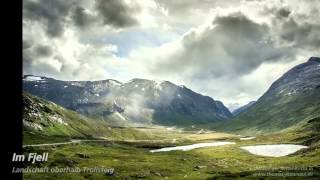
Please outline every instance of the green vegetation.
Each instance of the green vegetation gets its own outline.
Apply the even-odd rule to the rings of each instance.
[[[313,173],[311,177],[296,177],[296,179],[315,179],[319,178],[320,154],[320,149],[316,148],[311,151],[301,151],[285,157],[274,158],[253,155],[239,148],[240,147],[246,145],[272,143],[298,143],[303,141],[297,140],[297,134],[288,133],[257,137],[255,140],[241,141],[232,135],[226,139],[237,143],[234,145],[228,145],[217,147],[211,147],[196,149],[189,151],[176,151],[156,153],[150,153],[149,150],[162,147],[190,143],[207,142],[212,140],[199,138],[202,134],[195,135],[191,132],[189,135],[199,136],[198,140],[181,141],[176,143],[168,142],[142,141],[126,142],[122,141],[90,142],[84,142],[80,144],[67,145],[63,145],[55,147],[41,147],[25,148],[25,153],[30,152],[49,152],[49,161],[41,164],[25,164],[29,167],[81,167],[95,167],[114,168],[115,172],[112,176],[104,173],[91,173],[87,172],[75,173],[37,173],[39,174],[27,173],[24,174],[24,179],[130,179],[137,179],[141,178],[152,179],[163,179],[167,177],[169,179],[191,179],[234,178],[242,179],[253,178],[259,179],[256,173],[271,172],[277,173],[284,172],[302,172]],[[172,131],[168,131],[167,134],[172,137],[179,137],[179,132]],[[284,171],[280,168],[294,168],[302,170],[292,170]],[[158,129],[147,129],[155,134]],[[212,139],[220,138],[212,133]],[[79,154],[85,154],[86,158],[80,157]],[[189,133],[184,132],[180,133],[185,135]],[[164,130],[160,129],[160,134]],[[308,171],[303,169],[309,168]]]
[[[24,144],[35,144],[45,142],[59,142],[74,139],[98,139],[102,138],[113,139],[151,139],[147,134],[132,128],[116,127],[112,126],[105,121],[90,119],[80,115],[73,111],[61,107],[53,103],[49,102],[28,94],[24,93],[24,105],[23,124],[24,122],[23,131],[23,140]]]
[[[215,132],[207,130],[199,131],[200,127],[209,130],[210,126],[199,125],[195,128],[183,129],[175,129],[158,126],[134,128],[112,126],[105,121],[87,118],[79,115],[77,113],[30,95],[24,93],[24,144],[38,144],[62,142],[69,142],[74,139],[93,140],[70,144],[34,147],[24,147],[24,154],[49,152],[49,157],[47,162],[31,164],[25,161],[24,167],[74,168],[114,168],[114,173],[92,172],[84,172],[83,170],[79,173],[74,172],[64,173],[23,173],[24,179],[113,179],[235,179],[275,179],[275,176],[265,176],[265,173],[275,173],[279,175],[283,173],[312,173],[302,176],[288,177],[288,179],[320,179],[320,119],[316,115],[319,111],[315,108],[301,109],[310,116],[283,130],[275,133],[265,133],[258,135],[255,139],[242,141],[236,135]],[[240,146],[266,144],[287,144],[285,143],[309,145],[309,148],[301,150],[293,154],[283,157],[266,157],[253,155],[244,150],[240,149]],[[231,141],[237,144],[214,147],[209,147],[196,149],[189,151],[176,151],[153,153],[148,152],[152,149],[214,141]],[[246,135],[260,134],[254,130],[239,131]],[[278,124],[272,124],[270,128],[277,129]],[[259,127],[264,127],[263,122]],[[98,139],[103,141],[93,141]]]
[[[234,118],[228,121],[223,122],[219,124],[215,124],[211,125],[212,128],[217,130],[231,132],[235,132],[243,134],[260,134],[273,133],[285,130],[293,127],[300,123],[304,123],[309,120],[320,116],[320,94],[317,92],[312,93],[314,94],[302,95],[302,94],[289,97],[287,96],[276,96],[271,98],[273,99],[264,100],[264,98],[258,102],[246,112],[242,113]]]

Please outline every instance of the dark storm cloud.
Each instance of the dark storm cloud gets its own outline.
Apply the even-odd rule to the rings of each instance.
[[[262,37],[267,33],[268,27],[265,25],[261,25],[254,22],[249,19],[244,15],[241,13],[237,13],[227,16],[217,17],[213,22],[214,26],[216,23],[218,26],[216,30],[217,31],[219,31],[219,33],[227,34],[232,37],[230,38],[236,40],[236,38],[238,38],[242,36],[246,38],[247,39],[256,39],[256,40]]]
[[[77,6],[73,12],[72,19],[73,17],[73,21],[75,25],[80,27],[84,27],[84,28],[90,25],[96,21],[93,16],[92,16],[85,12],[85,9],[81,7]]]
[[[119,0],[96,0],[96,8],[99,13],[103,19],[103,23],[106,24],[110,24],[116,27],[121,27],[119,28],[126,27],[135,25],[138,23],[137,20],[132,17],[132,13],[134,13],[135,9],[127,6],[123,1]]]
[[[23,3],[23,50],[23,66],[24,72],[38,74],[52,73],[62,77],[73,76],[73,71],[78,71],[83,73],[83,68],[90,69],[95,69],[99,73],[103,73],[104,68],[97,65],[99,63],[94,60],[106,51],[103,47],[93,47],[95,42],[89,42],[84,46],[80,39],[85,34],[89,36],[103,30],[105,27],[111,31],[120,28],[136,25],[137,21],[132,16],[139,11],[137,2],[130,7],[123,0],[98,0],[94,1],[88,0],[24,0]],[[91,62],[88,61],[82,65],[80,63],[82,56],[91,57]],[[85,51],[95,51],[90,55]],[[77,51],[79,47],[83,48],[81,52]],[[60,49],[63,45],[65,49]],[[68,30],[69,33],[64,33]],[[108,57],[110,54],[103,57]],[[79,63],[81,66],[77,66]]]
[[[320,47],[320,25],[318,24],[313,24],[305,22],[303,23],[297,23],[295,20],[291,19],[288,21],[282,24],[282,30],[280,36],[286,41],[292,43],[294,47],[317,49],[319,49]]]
[[[109,25],[115,28],[121,28],[136,25],[138,21],[131,16],[138,8],[129,7],[121,0],[97,0],[92,3],[96,4],[90,10],[94,12],[97,11],[99,15],[92,15],[86,12],[85,6],[84,8],[81,2],[91,2],[89,1],[61,0],[42,0],[36,1],[24,0],[23,3],[23,18],[26,20],[36,21],[39,22],[45,26],[47,35],[50,37],[60,37],[64,32],[67,27],[72,23],[79,27],[83,28],[90,27],[94,23],[99,26]],[[98,23],[98,22],[102,21],[102,24]]]
[[[200,32],[191,31],[191,32],[184,36],[182,41],[183,49],[181,53],[174,54],[167,59],[174,59],[174,61],[171,60],[158,62],[152,70],[153,71],[161,73],[175,72],[184,73],[188,76],[199,79],[225,76],[227,74],[235,77],[241,75],[248,74],[264,62],[278,61],[281,57],[285,56],[286,50],[279,48],[275,48],[273,43],[269,38],[269,29],[267,25],[261,25],[254,22],[241,13],[237,13],[222,17],[217,17],[213,22],[214,28],[208,28]]]
[[[273,16],[273,20],[276,21],[281,21],[289,17],[292,13],[292,9],[291,9],[288,7],[282,7],[274,6],[270,7],[266,6],[263,6],[263,10],[260,12],[258,13],[261,14],[263,16],[269,16],[269,15]]]
[[[237,6],[239,5],[241,0],[227,0],[229,1],[221,0],[200,0],[202,1],[196,0],[155,0],[155,2],[156,2],[165,8],[169,9],[169,14],[174,15],[182,15],[190,12],[191,11],[196,10],[207,11],[214,7],[220,6],[221,7],[226,7],[231,5],[233,6]]]
[[[285,8],[281,8],[281,9],[277,11],[277,17],[283,17],[287,18],[291,13],[291,11],[290,10]]]
[[[40,45],[36,47],[35,51],[38,56],[42,57],[46,57],[52,55],[52,53],[53,53],[51,48],[50,46]]]
[[[72,7],[73,1],[57,0],[53,0],[45,1],[47,0],[32,1],[27,0],[23,1],[23,18],[26,19],[37,21],[39,21],[45,25],[47,34],[51,37],[58,37],[62,35],[64,31],[64,28],[66,21],[65,17],[67,16],[71,7]]]
[[[31,41],[23,40],[23,50],[27,49],[31,47],[32,47],[32,42]]]

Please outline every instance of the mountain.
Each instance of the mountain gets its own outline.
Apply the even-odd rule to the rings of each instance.
[[[222,102],[214,100],[210,97],[196,93],[184,86],[179,86],[167,81],[157,81],[142,79],[133,79],[126,83],[122,83],[111,79],[99,81],[62,81],[51,78],[28,75],[23,76],[23,90],[30,93],[60,105],[66,108],[73,110],[89,117],[111,121],[121,124],[143,124],[178,125],[185,125],[197,123],[203,123],[220,121],[229,119],[232,115],[228,109],[224,106]]]
[[[316,57],[311,57],[308,61],[294,67],[273,83],[264,95],[246,111],[240,114],[227,122],[223,123],[216,127],[217,129],[229,131],[236,131],[244,133],[271,133],[287,129],[298,124],[320,116],[320,58]]]
[[[304,144],[312,147],[313,146],[319,148],[320,146],[320,115],[319,117],[311,119],[300,124],[293,128],[288,131],[288,133],[294,133],[297,137],[298,135],[298,140],[302,140]]]
[[[142,132],[129,128],[122,128],[111,126],[104,121],[92,119],[82,116],[75,112],[64,108],[54,103],[42,99],[32,95],[25,92],[23,94],[23,142],[27,144],[31,144],[37,142],[46,142],[63,141],[74,138],[79,139],[88,139],[104,137],[105,138],[119,139],[121,138],[132,139],[138,137],[147,137]]]
[[[235,116],[245,111],[251,107],[256,101],[250,101],[249,103],[238,108],[232,111],[233,116]]]

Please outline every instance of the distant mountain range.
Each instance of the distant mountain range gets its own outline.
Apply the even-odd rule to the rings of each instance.
[[[244,133],[270,133],[284,130],[292,128],[313,119],[319,119],[320,115],[320,58],[316,57],[311,57],[308,61],[294,67],[273,83],[266,93],[247,109],[230,120],[219,125],[216,128],[220,130]]]
[[[213,128],[220,131],[237,132],[244,134],[265,133],[272,133],[291,129],[309,122],[313,122],[320,119],[320,58],[316,57],[312,57],[306,62],[294,67],[273,83],[269,89],[258,100],[233,111],[233,116],[230,112],[221,102],[194,92],[186,87],[176,85],[168,81],[157,81],[142,79],[133,79],[129,82],[125,83],[110,79],[99,81],[62,81],[51,78],[29,75],[23,76],[23,90],[34,95],[75,111],[92,119],[104,120],[107,124],[116,126],[149,125],[154,124],[174,126],[181,126],[200,125]]]
[[[155,81],[143,79],[133,79],[125,84],[118,81],[110,79],[99,81],[62,81],[51,78],[29,75],[23,76],[23,90],[37,96],[92,118],[105,120],[113,124],[122,125],[156,124],[176,126],[183,125],[189,125],[205,123],[209,123],[226,120],[232,117],[230,111],[224,106],[222,102],[214,100],[210,97],[196,93],[184,86],[179,86],[167,81]]]
[[[251,107],[256,101],[250,101],[249,103],[242,106],[232,111],[233,116],[236,116],[241,113],[247,111],[247,109]]]

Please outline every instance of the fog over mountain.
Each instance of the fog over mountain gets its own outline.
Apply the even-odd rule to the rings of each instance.
[[[113,79],[126,82],[133,78],[161,80],[167,80],[176,84],[182,84],[197,92],[219,99],[229,107],[237,108],[259,98],[275,80],[288,70],[311,56],[318,56],[320,45],[320,1],[316,0],[301,1],[297,0],[272,0],[268,1],[252,0],[208,0],[200,2],[195,0],[178,0],[174,1],[158,0],[146,0],[142,1],[126,0],[91,1],[87,0],[49,0],[23,0],[23,73],[45,76],[65,80],[90,80]]]
[[[115,125],[159,124],[164,125],[181,126],[217,122],[227,120],[233,116],[221,101],[215,100],[210,97],[201,95],[182,85],[178,86],[168,81],[158,81],[143,79],[133,79],[128,82],[123,83],[116,80],[109,79],[98,81],[65,81],[57,80],[52,78],[28,75],[23,76],[23,90],[34,95],[53,102],[64,107],[78,112],[89,117],[104,120]]]

